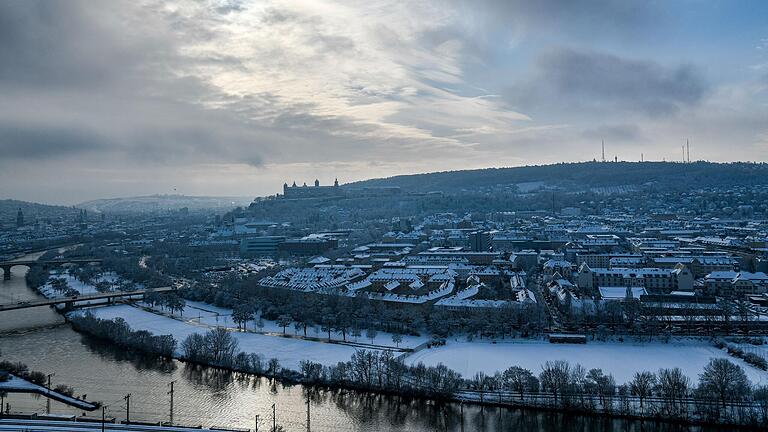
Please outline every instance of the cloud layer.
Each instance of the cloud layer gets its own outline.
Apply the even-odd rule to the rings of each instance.
[[[0,195],[57,202],[71,202],[99,196],[167,192],[178,186],[185,193],[231,195],[272,193],[285,181],[337,177],[349,180],[408,172],[589,159],[604,138],[627,158],[671,157],[681,139],[707,129],[708,133],[693,140],[706,158],[756,158],[765,147],[765,75],[760,40],[745,40],[756,54],[742,58],[744,72],[725,80],[715,51],[709,64],[677,52],[649,56],[645,46],[670,30],[675,12],[653,2],[615,1],[483,1],[376,0],[364,2],[322,1],[153,0],[104,2],[32,0],[0,4]],[[735,141],[741,143],[742,154],[721,150]]]

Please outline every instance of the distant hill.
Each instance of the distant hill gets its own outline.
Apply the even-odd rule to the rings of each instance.
[[[408,192],[429,192],[433,191],[452,192],[483,189],[515,185],[522,190],[543,186],[574,190],[599,189],[611,187],[652,185],[673,190],[687,190],[707,186],[718,186],[768,184],[768,163],[721,163],[699,162],[690,163],[654,162],[585,162],[581,163],[566,163],[549,165],[450,171],[398,176],[354,182],[343,186],[347,188],[378,187],[399,187]]]
[[[80,210],[70,207],[42,204],[10,199],[0,200],[0,225],[15,226],[18,209],[21,209],[26,223],[31,223],[36,219],[55,218],[59,217],[76,216]]]
[[[128,197],[92,200],[80,203],[76,207],[95,212],[120,213],[136,213],[161,210],[175,210],[186,208],[191,210],[214,209],[228,210],[240,206],[247,206],[253,198],[243,197],[218,197],[171,195],[152,195],[150,196]]]

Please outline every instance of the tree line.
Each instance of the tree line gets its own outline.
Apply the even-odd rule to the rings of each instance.
[[[83,314],[71,314],[67,317],[75,330],[80,331],[101,339],[109,340],[120,346],[131,348],[169,358],[173,357],[177,344],[172,335],[155,335],[145,330],[132,330],[125,320],[119,317],[109,320],[95,317],[88,311]]]
[[[199,283],[194,290],[183,290],[182,295],[189,300],[201,301],[221,307],[233,309],[233,319],[238,327],[260,318],[276,321],[284,321],[288,327],[292,322],[306,337],[308,328],[320,327],[323,332],[338,331],[345,340],[350,335],[362,335],[367,329],[405,335],[418,335],[426,330],[431,335],[442,337],[464,333],[483,338],[500,338],[539,335],[547,328],[549,316],[541,306],[534,304],[517,307],[506,307],[460,311],[444,310],[427,305],[402,305],[346,296],[296,292],[289,290],[258,286],[258,277],[228,277],[215,284]]]
[[[390,350],[356,350],[349,361],[327,366],[308,360],[301,360],[298,371],[281,367],[278,359],[272,358],[266,361],[260,354],[240,352],[237,341],[228,330],[216,327],[203,334],[196,333],[189,336],[181,343],[182,357],[188,361],[290,381],[313,385],[336,387],[427,397],[435,399],[449,399],[462,385],[461,375],[443,365],[427,366],[420,364],[413,366],[407,365]]]

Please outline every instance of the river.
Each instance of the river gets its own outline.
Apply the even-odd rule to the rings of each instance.
[[[32,369],[54,374],[52,384],[66,384],[74,388],[76,395],[87,395],[87,399],[105,403],[107,416],[122,419],[126,417],[124,396],[130,393],[130,415],[132,420],[167,421],[170,416],[170,382],[174,383],[174,422],[187,425],[254,428],[255,417],[259,416],[259,430],[268,430],[272,423],[272,403],[276,406],[277,422],[290,432],[307,430],[307,401],[309,397],[311,431],[499,431],[503,430],[548,431],[573,430],[595,432],[656,430],[665,431],[726,431],[721,428],[697,428],[630,420],[608,419],[516,409],[480,408],[476,406],[434,403],[426,401],[407,401],[394,397],[334,391],[309,391],[302,386],[283,386],[263,378],[227,373],[211,368],[193,367],[177,361],[159,361],[140,354],[132,353],[75,332],[59,314],[48,308],[0,312],[0,353],[3,359],[24,362]],[[14,267],[11,279],[0,284],[0,302],[37,298],[37,294],[25,284],[26,267]],[[26,395],[12,394],[7,398],[12,411],[45,413],[45,398]],[[52,401],[51,411],[58,414],[81,414],[76,410]]]

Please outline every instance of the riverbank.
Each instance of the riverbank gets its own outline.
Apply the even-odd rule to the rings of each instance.
[[[312,431],[376,430],[381,431],[459,431],[463,423],[464,430],[489,431],[505,430],[513,426],[522,430],[558,431],[569,425],[578,430],[593,432],[618,432],[641,426],[618,412],[610,416],[576,415],[572,409],[554,409],[541,406],[531,412],[507,400],[504,407],[496,407],[493,395],[486,391],[484,410],[477,403],[466,403],[463,407],[449,402],[437,404],[418,398],[401,398],[365,392],[325,390],[324,386],[294,386],[256,377],[251,374],[230,373],[223,369],[197,366],[182,362],[154,360],[150,357],[131,353],[85,336],[79,336],[66,325],[21,336],[0,337],[0,350],[11,360],[30,358],[30,366],[66,379],[74,387],[88,392],[92,400],[119,401],[128,393],[134,394],[131,411],[138,418],[156,421],[168,418],[168,382],[176,381],[178,421],[187,424],[201,424],[205,427],[228,425],[246,428],[253,427],[254,414],[260,414],[262,419],[270,419],[270,404],[277,403],[279,422],[289,431],[305,430],[304,420],[307,397],[312,400]],[[654,430],[671,432],[696,431],[724,432],[733,428],[711,427],[690,429],[677,421],[658,422],[647,416],[643,427],[653,426]],[[13,406],[31,411],[40,404],[30,400],[27,404],[16,399]],[[122,415],[122,407],[109,405],[107,415]],[[54,405],[54,412],[67,413]]]
[[[347,361],[328,367],[316,362],[302,361],[299,372],[283,368],[262,368],[261,363],[253,369],[247,355],[243,364],[238,354],[227,366],[197,361],[195,364],[236,372],[268,377],[287,383],[296,383],[315,388],[332,389],[344,389],[413,398],[423,398],[436,401],[468,403],[495,407],[540,409],[574,414],[631,419],[639,419],[670,422],[674,424],[697,425],[723,424],[748,428],[764,427],[768,422],[765,412],[765,402],[737,399],[722,401],[704,396],[694,396],[693,386],[689,396],[688,391],[674,397],[663,396],[665,389],[657,396],[632,394],[630,386],[609,384],[608,390],[570,390],[576,385],[578,365],[564,366],[565,379],[573,383],[563,383],[563,387],[546,389],[544,371],[540,376],[542,391],[512,390],[493,377],[463,381],[459,375],[444,366],[428,367],[422,365],[406,366],[389,353],[366,352],[359,350]],[[551,367],[548,361],[546,368]]]
[[[590,393],[517,392],[501,389],[474,390],[467,388],[455,388],[451,391],[437,390],[432,386],[424,387],[407,386],[402,390],[389,387],[389,377],[384,387],[347,380],[337,381],[338,370],[358,370],[360,364],[355,362],[353,357],[353,361],[337,365],[335,369],[322,369],[316,374],[312,372],[313,368],[304,368],[299,374],[286,370],[276,374],[256,373],[233,366],[226,367],[183,361],[199,367],[262,377],[268,377],[284,384],[299,384],[305,387],[327,391],[353,391],[365,394],[390,396],[442,403],[458,402],[485,407],[538,410],[544,412],[591,416],[597,419],[613,418],[617,419],[651,421],[657,423],[682,426],[700,426],[727,425],[733,429],[748,430],[763,430],[768,423],[764,404],[749,402],[728,402],[722,411],[718,400],[692,397],[682,397],[674,400],[658,397],[638,397],[630,394],[626,388],[610,395]],[[403,380],[409,383],[418,378],[419,367],[405,374]],[[372,358],[371,365],[382,364],[378,358]],[[427,377],[434,374],[427,370]]]

